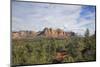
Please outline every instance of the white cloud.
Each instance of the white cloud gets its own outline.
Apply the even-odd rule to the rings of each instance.
[[[89,17],[93,17],[92,18],[88,20],[82,17],[80,17],[80,13],[82,10],[82,6],[72,5],[67,5],[51,4],[45,4],[41,3],[41,4],[32,3],[28,4],[30,3],[24,5],[27,7],[23,7],[25,8],[19,6],[19,8],[16,7],[12,10],[20,10],[13,13],[15,13],[12,18],[13,19],[12,22],[12,29],[15,30],[33,30],[37,31],[41,30],[45,27],[60,28],[65,30],[66,31],[73,31],[77,33],[82,34],[85,32],[86,28],[89,28],[90,32],[94,33],[93,32],[95,27],[95,22],[94,13],[90,13],[85,16]],[[93,25],[89,27],[88,24],[92,24]],[[16,16],[16,14],[19,14],[20,16]],[[20,11],[21,8],[22,11]],[[20,17],[21,15],[23,17]],[[22,6],[25,4],[21,5]]]

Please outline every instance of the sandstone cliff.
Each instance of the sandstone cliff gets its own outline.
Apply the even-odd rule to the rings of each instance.
[[[66,38],[70,36],[74,36],[76,34],[73,32],[66,32],[61,29],[56,29],[48,28],[44,28],[43,31],[36,32],[32,31],[22,31],[16,32],[12,32],[12,38],[15,39],[28,38],[40,37],[51,38],[60,38],[61,39]]]

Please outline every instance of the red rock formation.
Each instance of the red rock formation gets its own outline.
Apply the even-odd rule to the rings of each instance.
[[[28,38],[32,38],[36,36],[37,35],[36,32],[32,31],[20,31],[18,32],[12,32],[12,37],[13,39],[17,39]]]
[[[48,38],[68,38],[66,37],[71,36],[70,32],[67,32],[69,33],[62,31],[64,30],[58,29],[55,30],[51,28],[46,28],[42,31],[43,32],[39,34],[41,35]],[[70,35],[69,36],[69,34],[70,34]]]
[[[66,32],[61,29],[56,29],[48,28],[44,28],[44,30],[39,32],[29,31],[25,31],[13,32],[12,35],[13,40],[14,39],[27,38],[41,37],[52,38],[57,38],[62,39],[66,38],[70,36],[73,36],[74,34],[74,32]]]

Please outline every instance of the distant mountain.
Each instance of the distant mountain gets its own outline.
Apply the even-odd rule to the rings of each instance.
[[[73,32],[66,32],[61,29],[56,29],[48,28],[44,28],[43,31],[36,32],[32,31],[24,31],[12,32],[12,38],[15,39],[28,38],[42,37],[49,38],[57,38],[62,39],[66,38],[70,36],[74,36],[76,34]]]

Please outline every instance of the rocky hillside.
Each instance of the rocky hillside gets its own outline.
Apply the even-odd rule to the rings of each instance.
[[[48,28],[44,28],[43,31],[36,32],[32,31],[22,31],[16,32],[12,32],[12,38],[15,39],[28,38],[40,37],[51,38],[60,38],[61,39],[66,38],[70,36],[74,36],[76,34],[73,32],[66,32],[61,29],[56,29]]]

